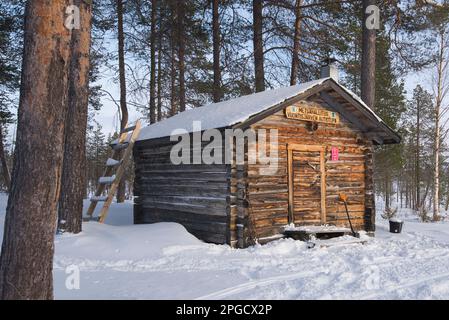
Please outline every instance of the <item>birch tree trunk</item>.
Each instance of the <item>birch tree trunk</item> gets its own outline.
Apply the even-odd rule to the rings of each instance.
[[[65,122],[68,109],[67,97],[70,56],[71,31],[65,27],[66,9],[70,4],[70,0],[29,0],[26,5],[25,18],[25,30],[22,74],[15,153],[11,189],[6,212],[4,234],[0,262],[0,299],[53,299],[53,279],[52,275],[54,246],[54,237],[56,229],[58,203],[64,151],[64,136]]]
[[[447,70],[447,63],[446,50],[447,42],[445,30],[440,31],[440,44],[437,63],[437,82],[435,106],[435,117],[434,148],[434,179],[433,202],[433,220],[438,221],[440,217],[439,214],[439,193],[440,179],[439,175],[440,161],[440,140],[441,136],[440,131],[440,119],[442,111],[442,105],[445,95],[444,91],[448,91],[444,88],[445,82],[445,74]]]
[[[420,163],[420,133],[421,135],[420,128],[421,124],[420,123],[420,102],[418,98],[417,103],[417,107],[416,128],[417,131],[416,136],[417,134],[416,141],[416,160],[415,173],[416,195],[416,200],[415,211],[419,211],[421,207],[420,196]]]

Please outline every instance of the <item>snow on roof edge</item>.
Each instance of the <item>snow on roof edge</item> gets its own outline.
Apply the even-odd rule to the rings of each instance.
[[[139,135],[137,141],[142,141],[165,137],[185,133],[189,133],[212,129],[224,128],[243,122],[256,115],[274,106],[281,104],[287,100],[305,92],[329,80],[333,81],[346,92],[364,108],[372,114],[379,122],[386,126],[391,130],[375,112],[364,103],[362,99],[349,89],[337,82],[331,78],[323,78],[294,86],[284,87],[235,98],[225,101],[187,110],[174,116],[157,123],[144,127]]]
[[[383,120],[367,105],[366,104],[358,95],[346,87],[340,84],[340,83],[336,83],[345,91],[355,100],[359,103],[373,115],[378,121],[383,123]]]

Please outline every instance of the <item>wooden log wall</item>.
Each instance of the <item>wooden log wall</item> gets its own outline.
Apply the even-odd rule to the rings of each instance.
[[[228,232],[230,208],[235,212],[235,203],[231,203],[229,177],[230,172],[229,167],[223,164],[206,165],[202,164],[173,165],[170,160],[170,154],[172,147],[175,143],[165,139],[149,140],[137,143],[134,149],[135,173],[135,195],[134,220],[136,224],[164,222],[174,222],[182,224],[190,233],[205,241],[222,244],[230,242],[231,238],[235,240],[235,236]]]
[[[348,208],[355,228],[359,230],[364,229],[372,232],[374,225],[374,196],[372,178],[372,144],[362,131],[341,116],[339,124],[333,124],[319,123],[317,131],[309,130],[310,122],[286,118],[284,109],[252,125],[252,129],[278,129],[279,135],[279,168],[275,175],[265,176],[261,175],[259,169],[264,166],[260,164],[248,165],[248,184],[246,192],[256,223],[257,236],[262,239],[282,232],[283,227],[288,223],[288,178],[287,171],[288,165],[287,148],[288,144],[325,146],[326,190],[326,217],[327,223],[342,226],[349,226],[343,204],[338,201],[338,193],[344,193],[348,195]],[[295,208],[295,217],[297,224],[320,224],[319,219],[301,216],[301,208]],[[313,106],[328,110],[333,110],[316,95],[308,103]],[[339,151],[339,161],[331,161],[331,147],[337,147]],[[305,194],[299,194],[295,197],[302,197],[301,202],[298,198],[293,201],[297,203],[316,200],[312,199],[304,199]]]
[[[325,181],[326,223],[341,226],[349,226],[343,204],[337,200],[339,193],[345,193],[348,197],[348,208],[355,228],[361,230],[374,231],[375,215],[373,180],[373,144],[363,131],[360,124],[356,126],[340,115],[340,123],[334,124],[319,123],[316,131],[310,130],[310,122],[287,118],[284,109],[252,124],[251,129],[277,129],[279,134],[278,157],[278,171],[271,175],[261,175],[260,170],[266,165],[258,164],[231,165],[221,164],[207,165],[203,164],[173,165],[170,159],[170,153],[175,143],[166,138],[138,142],[134,149],[135,171],[135,201],[134,218],[136,223],[175,222],[184,225],[189,232],[205,241],[222,244],[226,243],[236,247],[247,247],[256,237],[260,241],[268,240],[281,233],[288,223],[289,201],[288,168],[288,145],[301,145],[324,146],[325,150],[324,168],[326,172]],[[302,181],[300,169],[292,179],[296,184],[293,198],[295,223],[306,225],[321,225],[320,215],[301,206],[306,203],[317,201],[315,192],[309,193],[300,189],[308,183],[318,183],[322,179],[311,176],[311,181]],[[307,101],[311,106],[334,111],[317,95]],[[293,152],[292,165],[298,167],[305,159],[303,154]],[[339,161],[331,161],[331,147],[337,147],[339,151]],[[318,167],[318,158],[307,160]],[[318,204],[312,207],[316,212],[320,208]],[[339,104],[345,104],[344,100],[340,99]],[[245,160],[249,157],[245,149]],[[204,141],[202,148],[209,143]]]

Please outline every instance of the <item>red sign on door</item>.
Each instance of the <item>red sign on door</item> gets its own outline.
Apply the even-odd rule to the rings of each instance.
[[[334,161],[338,161],[339,159],[339,149],[336,147],[332,147],[331,150],[331,160]]]

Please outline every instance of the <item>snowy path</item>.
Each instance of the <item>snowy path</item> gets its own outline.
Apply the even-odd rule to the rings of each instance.
[[[304,243],[286,239],[238,251],[225,246],[205,244],[186,232],[182,226],[168,223],[164,224],[135,226],[131,225],[132,203],[121,205],[114,204],[106,225],[86,223],[82,234],[57,236],[54,268],[56,297],[60,299],[74,298],[79,299],[245,299],[449,299],[449,223],[425,224],[414,222],[412,216],[406,224],[402,235],[388,234],[386,222],[379,221],[376,238],[369,240],[367,244],[354,244],[346,246],[307,249]],[[66,268],[71,265],[79,266],[81,279],[80,290],[66,290],[65,283],[67,277]],[[0,212],[0,224],[3,223],[4,204]],[[0,203],[4,203],[6,197],[0,196]]]

